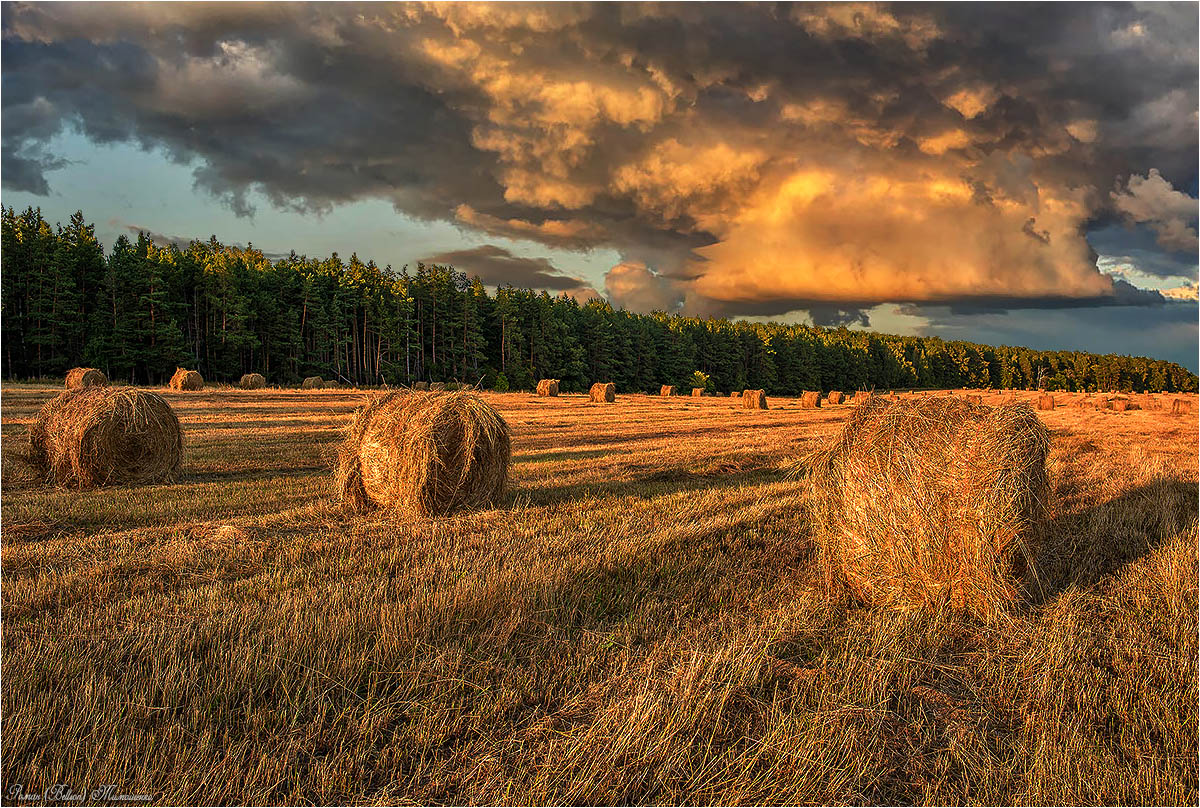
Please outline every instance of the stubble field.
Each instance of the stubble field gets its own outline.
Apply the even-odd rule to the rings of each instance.
[[[500,508],[444,519],[410,521],[345,513],[331,497],[331,468],[340,432],[366,393],[351,391],[163,391],[182,421],[187,455],[179,484],[69,492],[32,485],[14,460],[34,412],[57,388],[12,384],[3,388],[2,605],[3,788],[36,792],[61,782],[80,792],[107,784],[169,803],[1112,803],[1197,803],[1197,407],[1186,413],[1058,409],[1039,413],[1051,430],[1052,522],[1038,557],[1043,591],[1009,620],[991,626],[950,614],[903,615],[872,609],[825,590],[807,529],[805,480],[787,474],[795,460],[832,435],[851,408],[800,409],[796,400],[773,398],[768,411],[741,411],[729,400],[620,395],[614,404],[590,404],[581,396],[486,395],[514,430],[510,490]]]

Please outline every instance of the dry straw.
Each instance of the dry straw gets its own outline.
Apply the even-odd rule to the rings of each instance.
[[[67,389],[78,389],[91,386],[107,386],[109,381],[103,372],[93,368],[76,367],[66,373],[65,385]]]
[[[543,379],[538,382],[537,389],[537,395],[543,397],[557,397],[559,394],[559,380],[555,379]]]
[[[418,381],[413,384],[413,389],[417,391],[428,391],[429,387],[428,382],[422,381]]]
[[[340,450],[335,482],[340,501],[358,511],[373,507],[419,516],[438,516],[495,503],[503,493],[511,458],[510,429],[498,412],[477,395],[465,392],[434,393],[399,391],[384,394],[356,413]]]
[[[876,397],[854,410],[834,443],[810,458],[808,477],[812,496],[813,528],[822,567],[830,583],[843,582],[863,600],[903,610],[938,607],[943,603],[988,620],[1002,613],[1021,594],[1018,579],[1036,580],[1032,559],[1049,492],[1046,464],[1050,433],[1028,406],[1021,404],[992,409],[945,396],[892,402]]]
[[[38,413],[30,430],[27,459],[40,478],[51,484],[79,488],[116,484],[167,482],[177,479],[182,464],[183,444],[178,419],[164,399],[155,393],[126,388],[87,387],[65,392],[45,404]]]
[[[819,408],[821,405],[821,397],[819,392],[802,392],[799,404],[800,408],[808,409],[811,408]]]
[[[1039,395],[1037,401],[1037,410],[1053,410],[1056,405],[1054,396],[1050,395]]]
[[[590,402],[601,403],[611,403],[615,401],[615,384],[610,382],[608,383],[596,383],[591,386],[589,393]]]
[[[675,386],[669,385],[662,385],[660,389],[660,396],[676,396],[676,390]]]
[[[257,373],[249,373],[242,376],[239,382],[240,389],[263,389],[266,385],[266,381],[264,375]]]
[[[446,390],[446,384],[442,382],[434,382],[429,384],[429,390],[432,392],[442,392]]]
[[[845,397],[843,393],[839,391],[831,391],[828,395],[827,400],[829,404],[835,405],[844,403]]]
[[[767,401],[764,390],[760,389],[745,389],[742,394],[742,405],[743,409],[758,410],[764,410],[768,409]]]
[[[1172,415],[1180,415],[1192,412],[1192,402],[1186,399],[1174,399],[1171,410]]]
[[[312,377],[306,377],[301,384],[301,388],[306,390],[315,389],[323,389],[325,385],[323,378],[319,376]]]
[[[692,397],[702,397],[704,394],[704,388],[693,388],[691,393]]]
[[[182,391],[196,391],[201,390],[205,387],[205,382],[201,374],[197,371],[178,368],[170,379],[169,388]]]
[[[965,400],[969,403],[979,405],[983,405],[983,399],[982,395],[970,394],[965,397]]]

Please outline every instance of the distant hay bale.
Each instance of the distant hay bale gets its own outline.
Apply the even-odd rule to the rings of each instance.
[[[1055,407],[1055,398],[1051,395],[1039,395],[1037,401],[1037,410],[1053,410]]]
[[[559,394],[559,380],[555,379],[542,379],[537,386],[537,395],[541,397],[557,397]]]
[[[420,391],[429,391],[429,386],[428,382],[418,381],[413,384],[413,390]]]
[[[205,382],[201,374],[197,371],[181,368],[177,368],[169,382],[169,388],[182,391],[194,391],[201,390],[205,387]]]
[[[508,425],[496,410],[476,394],[461,392],[413,392],[401,390],[382,395],[356,413],[339,451],[335,483],[340,502],[355,510],[380,509],[420,516],[439,516],[496,503],[504,491],[511,459],[511,438]]]
[[[827,400],[829,404],[841,404],[844,402],[845,398],[844,394],[839,391],[831,391],[828,395]]]
[[[1173,415],[1181,415],[1192,412],[1192,401],[1185,399],[1175,399],[1172,404],[1171,413]]]
[[[257,373],[249,373],[242,376],[239,382],[239,387],[243,389],[263,389],[266,385],[266,381],[264,375]]]
[[[39,477],[49,484],[78,488],[118,484],[168,482],[177,479],[182,464],[183,450],[182,436],[178,420],[166,401],[155,393],[126,388],[119,389],[92,386],[67,391],[43,405],[30,429],[27,460]]]
[[[1162,401],[1156,396],[1147,394],[1141,397],[1140,403],[1143,410],[1155,410],[1155,411],[1163,409]]]
[[[676,396],[676,387],[672,385],[662,385],[660,388],[660,396]]]
[[[446,390],[446,384],[441,382],[432,382],[429,386],[429,392],[442,392]]]
[[[1026,404],[989,408],[949,396],[892,402],[875,397],[853,411],[834,443],[811,458],[808,469],[814,534],[828,582],[843,582],[864,601],[903,610],[937,607],[943,603],[986,619],[999,613],[1020,594],[1017,578],[1037,579],[1032,560],[1049,493],[1046,459],[1050,444],[1048,431]]]
[[[753,410],[764,410],[768,409],[767,401],[764,390],[760,389],[745,389],[742,394],[742,408]]]
[[[819,408],[821,405],[821,397],[819,392],[811,391],[802,392],[799,403],[800,408],[808,409],[811,408]]]
[[[693,388],[691,393],[692,397],[702,397],[704,394],[704,388]]]
[[[611,403],[615,401],[615,384],[610,382],[608,383],[596,383],[592,385],[589,391],[589,398],[591,402],[600,403]]]
[[[1135,410],[1139,410],[1140,406],[1135,402],[1126,397],[1118,397],[1112,400],[1112,406],[1113,410],[1120,412]]]
[[[342,387],[342,383],[337,380],[324,380],[321,386],[325,389],[338,389]]]
[[[306,390],[315,389],[323,389],[325,385],[324,380],[319,376],[312,377],[306,377],[302,383],[301,388]]]
[[[75,367],[66,373],[65,385],[67,389],[78,389],[91,386],[107,386],[109,381],[104,373],[94,368]]]

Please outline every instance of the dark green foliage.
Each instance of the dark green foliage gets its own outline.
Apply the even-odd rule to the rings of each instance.
[[[216,240],[194,241],[185,249],[155,246],[143,233],[135,242],[121,236],[108,258],[80,212],[55,232],[36,209],[3,211],[2,335],[4,376],[11,379],[60,375],[80,363],[103,369],[112,379],[159,383],[179,365],[196,368],[210,381],[237,381],[244,373],[259,372],[275,385],[317,375],[347,383],[408,385],[417,381],[457,382],[532,391],[541,378],[558,378],[563,391],[583,392],[596,380],[613,381],[621,392],[653,391],[666,384],[690,391],[692,372],[701,371],[718,392],[762,387],[771,395],[796,395],[805,390],[988,387],[1085,391],[1103,390],[1196,391],[1197,377],[1174,363],[1144,358],[987,346],[929,338],[889,336],[859,331],[627,312],[595,299],[581,305],[571,298],[505,286],[490,296],[481,282],[449,267],[418,264],[414,274],[335,254],[324,260],[292,255],[272,262],[256,249],[225,246]]]

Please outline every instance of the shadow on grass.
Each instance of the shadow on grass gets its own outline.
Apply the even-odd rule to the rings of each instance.
[[[1108,501],[1062,514],[1051,520],[1045,530],[1036,558],[1043,599],[1047,600],[1071,587],[1088,587],[1117,572],[1126,565],[1147,556],[1172,537],[1188,529],[1197,520],[1200,509],[1197,496],[1200,488],[1195,482],[1163,477],[1127,491]]]
[[[513,488],[509,495],[510,502],[539,506],[556,505],[587,499],[633,497],[650,498],[670,495],[684,490],[699,493],[711,490],[721,490],[784,480],[786,475],[772,468],[759,467],[732,473],[719,469],[693,469],[675,467],[668,469],[661,469],[630,480],[602,482],[585,482],[554,487],[542,485],[526,488]]]

